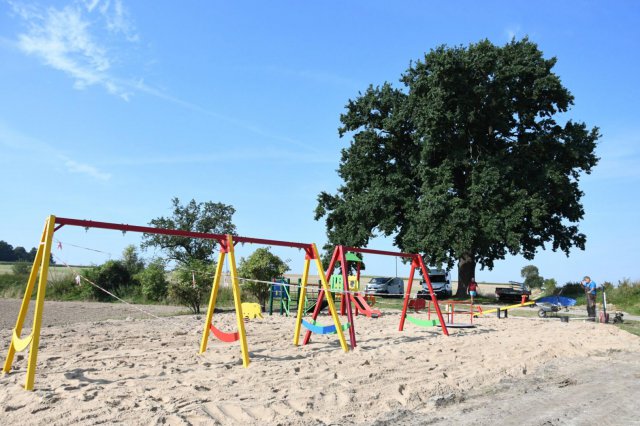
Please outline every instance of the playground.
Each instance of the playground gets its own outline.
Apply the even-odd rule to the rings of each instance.
[[[503,317],[463,301],[436,301],[421,255],[336,245],[329,267],[325,273],[315,244],[216,234],[206,234],[56,217],[48,218],[23,299],[0,300],[0,341],[10,343],[0,348],[7,353],[0,385],[0,408],[9,423],[117,423],[208,424],[337,424],[442,422],[493,424],[498,409],[503,418],[523,415],[535,423],[557,423],[570,412],[570,421],[608,421],[611,405],[594,404],[585,409],[583,401],[606,376],[617,380],[598,395],[618,404],[616,422],[635,419],[635,397],[640,390],[640,339],[613,326],[579,321],[552,321],[506,314],[527,302],[505,307]],[[217,240],[220,248],[206,314],[187,315],[178,307],[156,307],[156,313],[130,304],[109,304],[70,302],[44,302],[48,262],[53,233],[66,225],[136,232],[151,232]],[[296,285],[285,279],[273,283],[268,312],[262,313],[259,304],[241,302],[234,248],[237,242],[258,245],[275,245],[297,249],[304,258],[303,274]],[[407,258],[412,266],[401,310],[374,306],[376,301],[359,286],[360,254]],[[224,261],[228,257],[234,308],[216,308]],[[432,300],[412,297],[414,277],[421,272]],[[313,266],[319,275],[318,284],[308,280]],[[529,413],[529,406],[546,407]]]
[[[27,358],[18,353],[12,373],[0,379],[0,410],[6,424],[93,424],[101,422],[165,424],[360,424],[378,421],[495,424],[495,418],[526,417],[529,424],[611,422],[628,425],[637,415],[633,412],[640,389],[639,338],[611,326],[574,321],[567,323],[510,317],[499,320],[493,315],[474,319],[475,329],[450,329],[448,338],[435,328],[406,327],[399,333],[400,311],[384,311],[382,317],[357,321],[358,347],[344,354],[335,335],[315,335],[309,344],[295,348],[290,341],[296,318],[278,315],[245,321],[252,364],[244,369],[237,345],[210,340],[206,353],[198,354],[204,315],[184,315],[151,319],[125,305],[73,302],[46,302],[36,384],[33,392],[23,391]],[[0,339],[6,352],[20,300],[5,300],[0,311]],[[232,330],[236,323],[234,312],[215,313],[217,326]],[[584,404],[598,387],[598,398],[608,404]],[[330,323],[330,315],[320,313],[322,323]],[[158,315],[172,314],[168,306]]]

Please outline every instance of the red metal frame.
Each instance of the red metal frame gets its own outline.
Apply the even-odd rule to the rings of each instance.
[[[227,238],[226,234],[217,234],[158,228],[105,222],[56,217],[56,224],[55,231],[66,225],[90,228],[117,230],[128,232],[134,232],[154,234],[178,236],[216,240],[223,245]],[[237,236],[233,236],[234,244],[241,243],[259,244],[304,249],[307,256],[311,259],[315,259],[313,256],[313,251],[310,243],[302,243]]]
[[[152,234],[166,235],[215,240],[220,244],[220,252],[229,253],[228,235],[224,234],[207,233],[179,230],[167,229],[133,225],[67,218],[56,217],[55,222],[57,226],[54,228],[54,232],[66,225],[88,228],[93,228]],[[233,244],[242,243],[257,244],[305,249],[305,259],[315,260],[314,252],[312,244],[267,239],[233,236]],[[239,332],[225,332],[217,328],[213,324],[209,324],[210,331],[220,340],[226,342],[233,342],[239,339]]]
[[[437,302],[437,298],[433,290],[427,269],[420,254],[404,253],[353,247],[338,245],[334,250],[330,264],[327,270],[326,279],[329,282],[335,268],[336,263],[339,257],[342,266],[343,284],[345,295],[348,291],[348,275],[346,259],[346,252],[399,257],[412,259],[411,269],[408,287],[405,294],[400,324],[399,331],[403,330],[407,310],[415,271],[418,268],[422,270],[423,277],[425,278],[432,299]],[[354,320],[352,313],[350,298],[343,295],[342,299],[344,300],[347,306],[347,313],[349,325],[349,330],[350,340],[352,348],[356,347]],[[440,323],[444,335],[449,335],[446,325],[439,307],[436,302],[435,307]],[[312,317],[315,322],[319,313],[322,301],[325,293],[321,291],[318,296],[318,299]],[[307,331],[302,344],[307,344],[311,336],[311,332]]]
[[[470,314],[470,323],[473,324],[473,316],[479,313],[482,313],[482,309],[480,306],[474,305],[469,302],[465,301],[445,301],[444,304],[453,306],[451,312],[444,312],[449,318],[449,323],[454,323],[454,318],[455,314]],[[456,311],[455,308],[456,305],[470,305],[470,311]],[[428,301],[427,312],[427,318],[430,319],[431,313],[431,305],[437,305],[437,300],[436,302]],[[474,312],[473,308],[477,308],[476,312]]]

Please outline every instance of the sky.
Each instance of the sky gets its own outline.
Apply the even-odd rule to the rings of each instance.
[[[585,218],[578,226],[587,236],[586,250],[574,249],[569,256],[541,249],[532,262],[514,255],[496,262],[493,270],[476,270],[476,279],[481,282],[521,281],[520,268],[533,263],[545,278],[554,278],[561,284],[590,275],[596,282],[639,278],[640,144],[639,72],[640,3],[632,1],[446,2],[403,1],[139,2],[120,0],[36,1],[0,0],[0,239],[14,246],[35,247],[47,215],[147,226],[151,219],[171,215],[171,199],[223,202],[237,209],[233,219],[241,236],[326,244],[324,223],[313,218],[317,195],[322,191],[335,192],[342,182],[336,173],[342,149],[348,147],[351,139],[338,137],[339,118],[348,101],[370,86],[390,82],[400,88],[399,78],[410,64],[438,45],[459,46],[487,39],[499,45],[528,36],[546,55],[559,59],[554,70],[576,99],[567,117],[600,128],[599,165],[581,180]],[[54,248],[55,257],[70,264],[96,264],[119,257],[126,244],[140,244],[139,234],[64,228],[55,234],[63,249]],[[407,275],[409,268],[393,258],[372,255],[366,261],[368,275]],[[301,272],[304,255],[296,249],[272,249],[290,264],[291,272]],[[369,248],[393,250],[391,240],[379,237],[370,241]],[[240,256],[248,256],[257,246],[237,248]],[[146,257],[162,254],[147,250]]]

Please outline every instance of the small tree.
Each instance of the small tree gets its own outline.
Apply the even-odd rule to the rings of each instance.
[[[189,307],[193,313],[199,314],[201,306],[204,303],[211,285],[215,271],[215,265],[199,260],[194,259],[187,263],[180,265],[174,272],[174,277],[169,284],[168,289],[169,297],[176,302]]]
[[[179,198],[172,198],[173,215],[167,218],[161,217],[151,220],[150,225],[157,228],[179,230],[204,233],[227,234],[236,234],[236,228],[231,219],[236,210],[232,206],[221,203],[215,203],[211,202],[199,203],[192,199],[187,205],[181,205]],[[217,241],[209,239],[201,239],[168,235],[144,234],[144,240],[141,246],[144,250],[149,247],[156,247],[165,251],[168,258],[182,264],[186,264],[192,260],[209,261],[213,260]]]
[[[144,268],[144,261],[140,257],[138,253],[135,245],[129,245],[125,247],[122,253],[122,263],[132,276],[141,272]]]
[[[521,277],[525,278],[524,283],[530,288],[541,288],[544,282],[544,278],[539,275],[539,271],[537,267],[533,265],[527,265],[521,269]]]
[[[270,281],[274,278],[281,276],[290,269],[284,261],[270,252],[269,247],[257,249],[253,254],[246,259],[242,258],[238,268],[238,274],[240,277],[253,279],[263,281]],[[265,282],[248,281],[242,287],[255,296],[264,309],[265,304],[269,296],[269,291],[270,285]]]
[[[544,282],[545,294],[548,295],[554,295],[557,289],[557,282],[555,279],[551,278],[552,279],[545,279]]]
[[[166,298],[168,290],[168,282],[165,269],[164,264],[161,260],[157,259],[151,262],[144,270],[138,273],[137,278],[141,284],[143,296],[149,300],[160,301]]]

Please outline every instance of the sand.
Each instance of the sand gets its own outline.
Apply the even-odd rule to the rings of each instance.
[[[246,369],[242,367],[239,344],[223,344],[212,337],[206,354],[198,355],[204,316],[188,315],[158,319],[142,319],[123,305],[73,303],[74,317],[59,321],[55,314],[71,304],[47,302],[34,393],[22,390],[26,369],[25,353],[18,354],[12,373],[0,378],[0,424],[45,424],[52,425],[109,423],[132,424],[282,424],[305,425],[328,424],[523,424],[527,425],[592,424],[640,424],[640,339],[611,325],[569,321],[490,317],[476,320],[477,328],[452,330],[448,338],[434,328],[420,328],[407,322],[404,332],[398,332],[399,312],[385,312],[381,319],[356,318],[357,349],[343,354],[335,335],[314,335],[310,345],[293,347],[294,318],[274,316],[246,322],[252,364]],[[19,301],[12,301],[14,309],[0,303],[0,348],[4,361]],[[213,322],[223,330],[235,329],[233,313],[216,313]],[[115,319],[95,320],[97,310],[110,311]],[[330,323],[326,315],[319,320]]]

